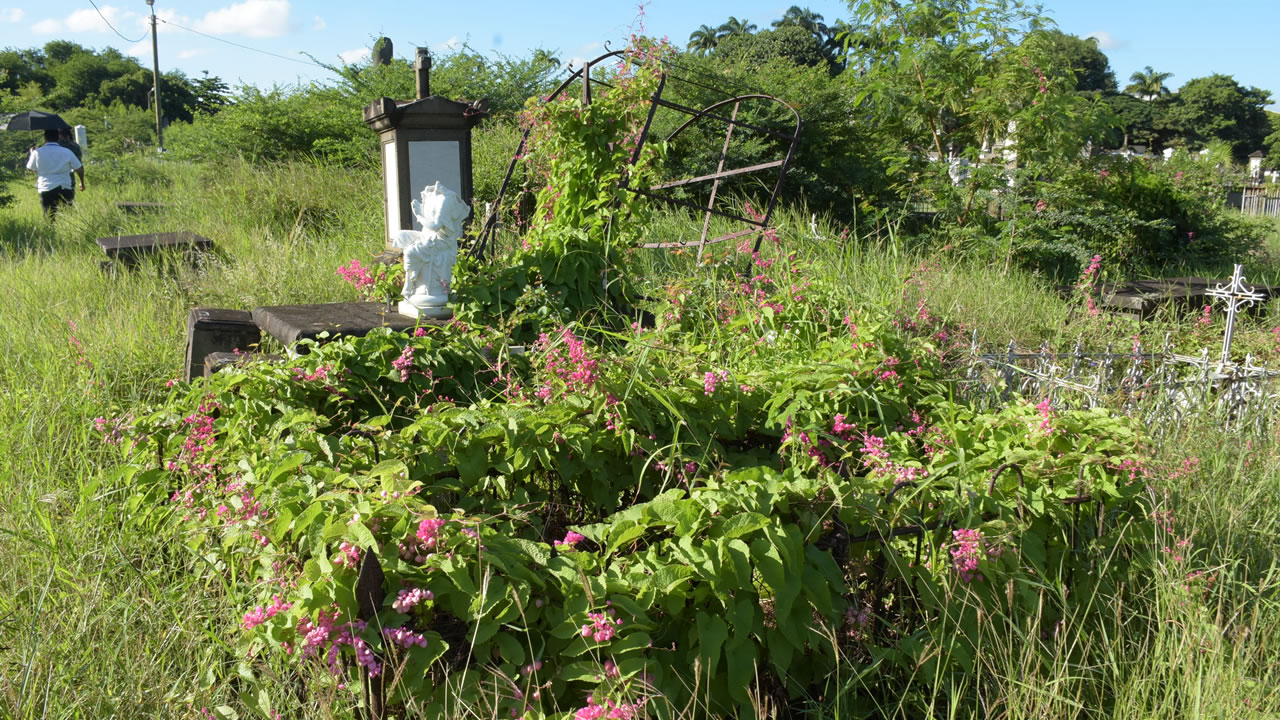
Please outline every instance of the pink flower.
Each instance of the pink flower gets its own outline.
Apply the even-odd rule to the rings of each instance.
[[[430,590],[415,587],[411,588],[402,589],[397,593],[397,598],[392,604],[393,609],[398,612],[406,614],[421,602],[433,600],[434,596]]]
[[[707,371],[704,375],[703,385],[704,387],[704,394],[708,396],[713,395],[718,386],[719,382],[724,381],[728,379],[728,373],[724,371]]]
[[[335,565],[352,569],[356,568],[359,564],[361,556],[361,550],[357,547],[344,541],[340,543],[338,556],[333,561]]]
[[[425,635],[400,626],[399,628],[386,628],[382,631],[385,638],[389,641],[403,648],[409,648],[415,646],[424,648],[427,647],[427,639]]]
[[[1034,408],[1041,414],[1041,419],[1038,426],[1039,429],[1047,433],[1052,433],[1053,429],[1050,424],[1051,414],[1051,409],[1050,400],[1047,396]]]
[[[622,625],[622,620],[613,618],[605,613],[594,613],[588,613],[589,623],[581,626],[581,634],[586,640],[601,643],[609,642],[615,636],[616,626]]]
[[[401,354],[397,359],[392,361],[392,367],[399,372],[402,383],[407,380],[413,364],[413,357],[414,349],[412,345],[406,345]]]
[[[259,606],[243,616],[242,626],[247,630],[252,629],[278,614],[290,610],[293,604],[283,602],[280,597],[277,595],[273,597],[273,603],[267,607]]]
[[[349,265],[337,267],[337,273],[357,289],[363,289],[375,283],[375,281],[368,269],[363,267],[358,260],[352,260]]]
[[[954,570],[960,575],[961,580],[967,583],[975,581],[982,582],[983,576],[977,571],[981,560],[998,558],[1002,552],[1000,547],[985,540],[980,530],[974,529],[961,529],[953,531],[954,543],[950,551]]]
[[[562,540],[555,541],[554,545],[562,552],[568,552],[576,550],[576,544],[581,541],[586,539],[585,536],[573,531],[569,531]]]
[[[425,518],[420,523],[416,535],[417,539],[426,547],[433,547],[437,544],[439,530],[448,522],[440,518]]]

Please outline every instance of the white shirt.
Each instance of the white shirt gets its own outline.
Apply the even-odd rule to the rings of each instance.
[[[44,192],[58,188],[74,189],[71,173],[83,165],[68,148],[52,143],[47,143],[31,151],[26,168],[37,173],[37,191]]]

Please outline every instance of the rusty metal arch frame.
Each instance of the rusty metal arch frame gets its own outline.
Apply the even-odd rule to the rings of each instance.
[[[659,77],[658,87],[650,98],[648,113],[629,166],[637,162],[649,135],[654,116],[660,106],[690,117],[667,136],[667,142],[704,119],[721,122],[727,126],[715,173],[661,183],[648,188],[629,187],[630,174],[624,174],[621,185],[626,191],[676,206],[697,210],[702,216],[702,229],[698,241],[644,243],[640,247],[652,249],[697,247],[699,260],[706,246],[755,234],[754,252],[758,252],[766,231],[771,228],[772,215],[799,142],[803,124],[798,112],[782,99],[762,93],[750,93],[731,96],[700,109],[690,107],[665,99],[663,95],[669,77],[728,96],[725,91],[683,78],[670,72],[674,65],[667,63]],[[763,214],[758,218],[746,217],[716,208],[721,181],[727,178],[777,169],[771,193]],[[782,158],[746,167],[724,169],[734,132],[739,129],[773,137],[788,144]],[[471,257],[481,258],[492,244],[498,228],[502,202],[529,138],[530,130],[526,129],[510,161],[493,205],[470,252]],[[745,102],[771,102],[787,109],[795,120],[790,133],[738,120],[739,111]],[[582,99],[585,105],[591,102],[593,84],[611,88],[609,83],[591,76],[591,67],[624,55],[623,50],[608,52],[585,63],[543,99],[542,104],[560,98],[575,81],[582,81]],[[712,183],[706,206],[676,197],[664,191],[706,182]],[[712,215],[744,223],[747,228],[707,239]],[[721,109],[731,105],[732,109],[726,117]]]

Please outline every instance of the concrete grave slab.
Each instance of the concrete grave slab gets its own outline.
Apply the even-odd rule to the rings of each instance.
[[[206,374],[204,363],[206,356],[215,353],[234,353],[238,349],[242,354],[253,352],[261,340],[261,332],[248,311],[198,307],[191,310],[188,317],[186,359],[184,377],[187,381]]]
[[[124,236],[112,236],[97,238],[96,243],[106,254],[111,261],[117,261],[127,266],[135,265],[143,256],[157,254],[164,251],[180,252],[189,259],[194,259],[198,253],[210,251],[213,244],[211,240],[191,231],[176,231],[178,232],[155,233]]]
[[[402,315],[394,309],[388,310],[384,303],[372,302],[269,306],[254,308],[252,316],[257,325],[287,348],[299,350],[295,347],[300,340],[319,340],[322,333],[329,332],[329,337],[366,335],[376,328],[385,327],[398,331],[408,331],[418,326],[443,325],[447,322],[425,319],[419,320]]]

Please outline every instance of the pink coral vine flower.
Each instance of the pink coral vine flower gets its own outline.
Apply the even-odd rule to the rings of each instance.
[[[614,618],[606,613],[588,612],[588,618],[590,622],[581,626],[581,634],[586,640],[601,643],[609,642],[615,635],[617,626],[622,625],[622,620]]]
[[[416,534],[417,539],[425,546],[429,548],[434,547],[437,543],[439,531],[445,525],[447,521],[441,518],[425,518],[419,524]]]
[[[994,559],[1000,556],[1002,552],[1000,546],[985,539],[980,529],[958,529],[953,531],[953,544],[950,550],[953,568],[963,582],[982,582],[984,578],[978,570],[980,562],[985,559]]]
[[[570,552],[576,550],[576,544],[586,539],[584,535],[578,533],[573,531],[569,531],[562,540],[557,540],[554,544],[556,548],[562,552]]]

